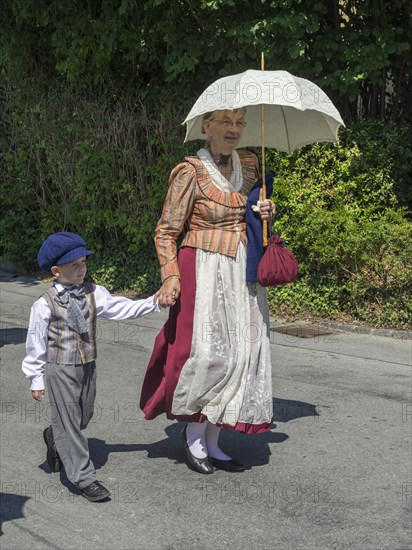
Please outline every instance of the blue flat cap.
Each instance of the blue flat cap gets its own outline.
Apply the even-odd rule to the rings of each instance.
[[[38,253],[38,263],[43,272],[50,272],[52,266],[59,265],[71,262],[83,256],[88,256],[93,253],[85,248],[86,244],[82,237],[74,233],[68,232],[60,232],[51,235],[44,241]]]

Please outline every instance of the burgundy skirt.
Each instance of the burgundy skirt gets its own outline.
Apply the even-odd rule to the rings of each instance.
[[[192,415],[173,415],[172,410],[173,396],[182,369],[190,353],[192,341],[194,312],[196,293],[196,248],[182,247],[179,253],[178,263],[181,276],[181,294],[175,305],[170,308],[169,318],[156,338],[152,354],[143,383],[140,401],[140,408],[144,411],[145,419],[150,420],[164,413],[168,419],[189,422],[202,422],[208,419],[201,411]],[[237,423],[233,426],[225,424],[219,426],[229,429],[233,429],[246,434],[264,433],[270,430],[271,423],[253,424]]]

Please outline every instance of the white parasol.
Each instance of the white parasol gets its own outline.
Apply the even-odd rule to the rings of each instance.
[[[261,115],[261,105],[265,105],[265,134],[264,139],[266,147],[273,148],[290,153],[297,148],[317,141],[337,142],[339,126],[344,126],[341,116],[327,95],[315,84],[308,80],[294,76],[285,71],[246,70],[246,72],[222,78],[210,85],[197,100],[184,122],[187,126],[185,141],[205,138],[201,131],[202,116],[208,112],[227,109],[232,110],[247,106],[245,118],[247,125],[237,147],[254,146],[262,146]]]
[[[219,79],[209,86],[197,100],[183,123],[186,127],[185,141],[201,139],[205,137],[202,131],[202,119],[204,114],[218,110],[233,110],[246,107],[245,121],[247,125],[237,147],[262,146],[262,183],[263,199],[266,199],[265,174],[265,147],[273,148],[289,153],[302,146],[317,142],[337,142],[339,126],[345,126],[340,114],[326,94],[313,82],[293,75],[286,71],[264,71],[264,56],[262,52],[261,70],[252,70]],[[263,222],[263,244],[267,245],[267,223]]]

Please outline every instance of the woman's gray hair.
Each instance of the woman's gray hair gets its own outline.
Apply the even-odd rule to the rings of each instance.
[[[203,134],[205,134],[204,126],[204,122],[213,120],[215,111],[205,113],[202,117],[201,132]]]

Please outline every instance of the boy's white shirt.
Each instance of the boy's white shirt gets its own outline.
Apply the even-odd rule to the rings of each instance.
[[[44,380],[44,367],[47,357],[47,342],[48,328],[51,318],[51,311],[45,299],[41,296],[33,305],[31,309],[29,324],[26,341],[26,356],[22,364],[22,370],[30,382],[30,390],[41,390],[45,389]],[[96,316],[116,321],[140,317],[152,312],[162,312],[158,303],[154,304],[152,296],[146,299],[134,300],[121,296],[112,296],[107,289],[99,285],[95,285],[94,295],[96,306]],[[59,283],[53,283],[59,293],[68,288]]]

